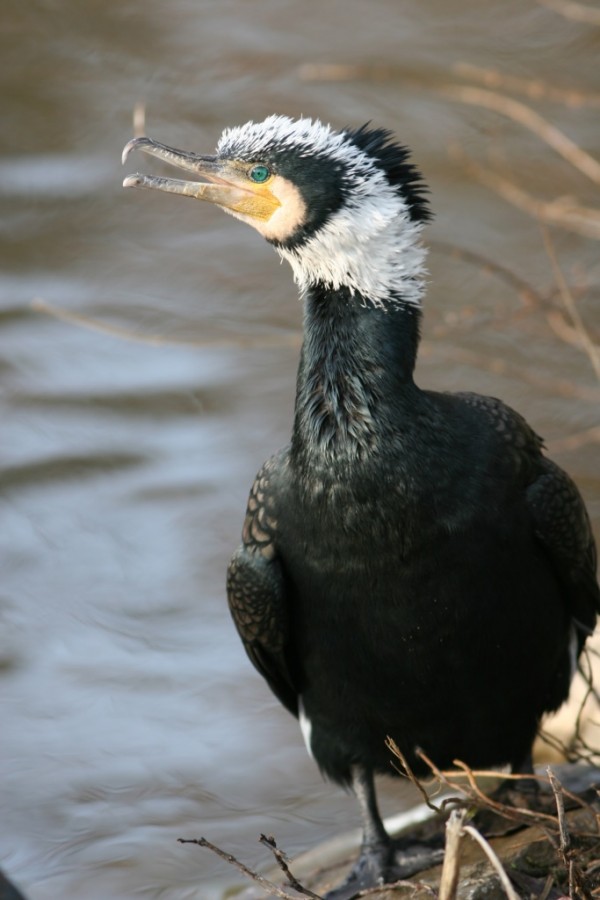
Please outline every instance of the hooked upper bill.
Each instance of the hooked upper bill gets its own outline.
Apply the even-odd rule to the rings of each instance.
[[[152,155],[205,181],[179,179],[137,173],[126,176],[122,186],[164,191],[211,202],[237,215],[251,219],[269,220],[280,206],[280,201],[271,191],[267,183],[259,184],[251,181],[248,175],[249,164],[233,160],[181,151],[159,143],[147,137],[137,137],[128,142],[123,151],[122,158],[123,165],[134,149]]]

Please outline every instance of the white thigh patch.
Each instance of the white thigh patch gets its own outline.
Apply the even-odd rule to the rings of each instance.
[[[312,724],[310,720],[306,715],[301,697],[299,700],[299,721],[300,727],[306,748],[311,758],[314,758],[311,745]]]

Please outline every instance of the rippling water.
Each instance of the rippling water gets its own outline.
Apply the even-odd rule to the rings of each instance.
[[[2,376],[2,449],[3,583],[1,597],[0,690],[2,697],[0,855],[4,868],[34,900],[119,897],[216,898],[237,876],[204,851],[176,844],[176,837],[205,835],[253,863],[265,858],[255,842],[260,831],[274,832],[290,854],[355,824],[353,801],[322,781],[303,749],[295,723],[279,706],[247,662],[226,612],[223,571],[238,537],[248,487],[261,461],[287,439],[291,421],[300,312],[290,274],[254,233],[207,206],[121,191],[120,151],[131,135],[133,106],[146,104],[148,133],[168,143],[210,153],[223,127],[274,112],[314,114],[341,126],[371,120],[391,127],[411,146],[431,185],[437,220],[429,232],[434,249],[419,382],[434,388],[470,388],[502,396],[525,413],[578,481],[598,524],[600,501],[596,440],[598,389],[589,361],[558,321],[551,268],[537,224],[478,183],[456,154],[456,147],[542,196],[575,195],[586,205],[597,203],[598,191],[526,130],[499,116],[440,97],[438,89],[460,80],[454,66],[467,63],[590,93],[598,90],[598,31],[534,4],[495,2],[265,2],[99,2],[7,0],[2,15],[0,174],[0,372]],[[557,229],[556,252],[591,334],[599,329],[597,242]],[[534,106],[592,153],[598,154],[597,108],[540,100]],[[452,258],[446,244],[470,249],[523,276],[547,298],[528,307],[511,284],[471,260]],[[397,786],[386,807],[407,802],[408,792]],[[35,299],[85,321],[51,316]]]

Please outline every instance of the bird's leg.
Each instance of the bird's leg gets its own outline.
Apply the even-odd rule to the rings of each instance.
[[[378,809],[372,770],[356,764],[352,769],[352,787],[359,805],[362,822],[362,839],[359,858],[353,867],[345,882],[337,888],[327,893],[325,900],[351,900],[359,891],[406,878],[431,866],[439,864],[443,857],[443,850],[433,843],[393,840],[386,831]]]
[[[543,809],[545,800],[538,781],[533,775],[534,770],[532,755],[530,750],[520,761],[511,765],[512,775],[532,776],[518,779],[508,778],[502,781],[492,793],[493,800],[507,806],[519,808],[524,807],[531,810]],[[476,813],[475,820],[476,827],[481,830],[483,834],[496,830],[500,821],[505,822],[505,819],[491,808],[482,808]]]
[[[357,765],[352,768],[352,788],[358,802],[361,816],[363,833],[361,851],[391,845],[391,840],[384,827],[378,808],[373,773],[362,766]]]
[[[344,883],[326,895],[326,900],[348,900],[361,890],[394,880],[394,843],[385,830],[378,808],[372,771],[361,765],[356,765],[352,767],[352,788],[359,805],[362,823],[362,839],[359,858]]]
[[[509,787],[509,799],[511,796],[510,788],[512,787],[512,794],[516,796],[517,800],[521,799],[528,805],[535,806],[539,799],[540,791],[540,785],[536,778],[525,778],[516,782],[508,780],[507,784]],[[512,766],[512,773],[518,775],[525,775],[534,774],[534,768],[532,751],[530,750],[518,764]]]
[[[520,761],[511,763],[511,771],[513,775],[525,776],[517,780],[509,778],[501,782],[494,792],[493,797],[503,803],[515,806],[535,806],[540,797],[540,786],[538,780],[533,776],[534,770],[532,754],[530,750]],[[525,777],[532,774],[531,778]]]

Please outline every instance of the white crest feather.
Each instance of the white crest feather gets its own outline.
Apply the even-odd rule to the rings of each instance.
[[[320,152],[331,154],[338,150],[343,152],[348,146],[343,134],[334,132],[330,126],[309,118],[303,118],[295,120],[285,116],[272,115],[262,122],[256,123],[251,121],[241,126],[227,128],[223,133],[217,146],[217,155],[227,155],[242,147],[247,155],[260,155],[275,146],[298,150],[303,155],[309,155]],[[347,158],[347,154],[338,158]]]

